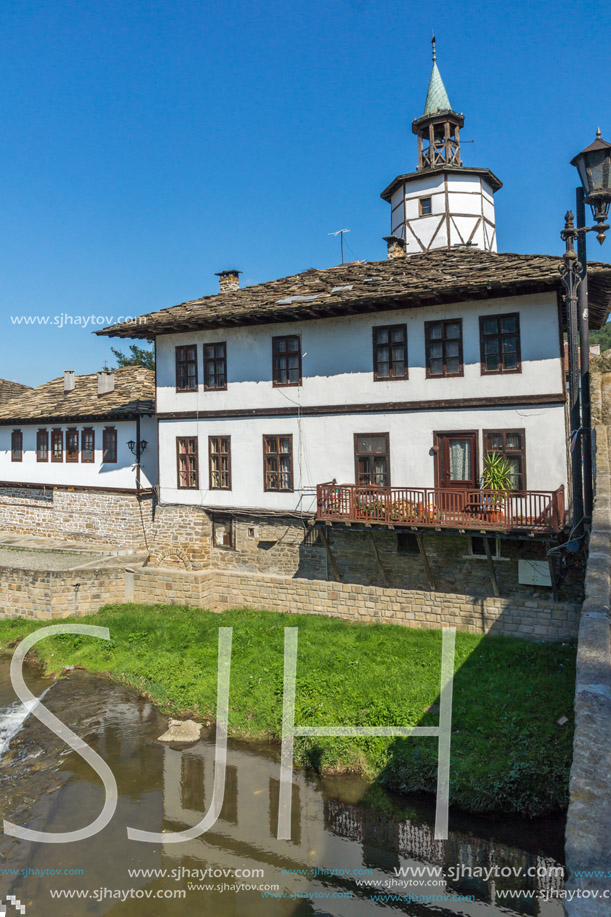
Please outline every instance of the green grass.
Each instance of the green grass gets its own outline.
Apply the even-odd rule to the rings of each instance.
[[[122,605],[108,607],[77,622],[110,627],[111,642],[80,635],[53,637],[37,645],[37,654],[49,672],[58,673],[67,665],[81,665],[93,672],[104,672],[150,696],[163,711],[193,715],[202,720],[215,718],[218,626],[233,626],[229,730],[233,736],[278,741],[281,733],[284,627],[299,627],[295,725],[437,725],[438,712],[424,709],[438,701],[442,633],[385,625],[361,625],[330,618],[238,610],[217,614],[187,607]],[[566,807],[572,746],[575,651],[572,647],[458,633],[456,643],[451,766],[451,802],[469,812],[504,811],[534,816]],[[296,738],[294,761],[324,772],[355,771],[398,791],[436,792],[437,741],[433,738],[324,738]],[[4,648],[46,622],[12,619],[0,621],[0,646]],[[558,727],[556,720],[565,714],[569,724]]]

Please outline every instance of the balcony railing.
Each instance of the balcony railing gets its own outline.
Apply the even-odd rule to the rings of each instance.
[[[506,492],[477,489],[467,490],[456,489],[365,486],[330,483],[317,485],[317,517],[320,521],[423,527],[502,531],[524,531],[540,533],[558,533],[565,527],[564,486],[554,491],[514,491]]]

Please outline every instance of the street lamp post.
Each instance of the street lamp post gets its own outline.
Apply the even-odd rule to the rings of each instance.
[[[561,237],[567,243],[560,270],[566,293],[567,326],[569,365],[569,397],[571,434],[573,527],[580,533],[585,519],[591,519],[593,496],[591,428],[589,378],[589,328],[587,282],[586,232],[595,231],[600,245],[604,242],[609,226],[607,222],[611,200],[611,145],[603,140],[598,129],[595,141],[570,161],[578,170],[582,184],[576,194],[577,228],[572,211],[567,212]],[[585,203],[591,206],[595,222],[593,226],[585,226]],[[583,478],[582,473],[582,450],[583,454]]]

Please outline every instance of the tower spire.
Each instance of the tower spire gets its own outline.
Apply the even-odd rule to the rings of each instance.
[[[441,111],[451,110],[451,104],[437,64],[436,43],[436,39],[433,34],[432,43],[432,69],[426,99],[424,113],[425,116]]]

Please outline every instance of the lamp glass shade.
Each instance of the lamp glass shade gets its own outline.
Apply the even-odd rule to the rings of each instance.
[[[127,442],[128,448],[129,448],[131,452],[135,454],[135,445],[136,445],[134,440],[131,440]]]
[[[608,200],[611,196],[611,145],[598,136],[596,141],[572,159],[572,164],[577,167],[587,202],[593,205],[598,201]]]

